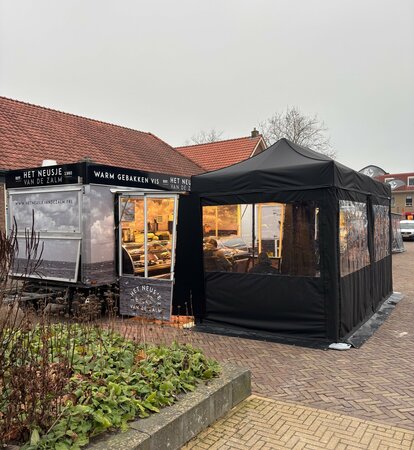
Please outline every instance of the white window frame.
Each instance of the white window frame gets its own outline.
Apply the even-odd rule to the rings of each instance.
[[[412,196],[410,195],[411,196],[406,196],[405,202],[405,206],[408,207],[412,207],[413,205]],[[409,204],[408,199],[410,199],[411,200]]]
[[[41,280],[56,281],[64,281],[73,283],[77,281],[78,277],[80,261],[81,239],[77,236],[70,235],[72,236],[60,237],[62,236],[46,236],[40,237],[40,240],[48,241],[55,240],[64,241],[69,240],[73,240],[77,246],[76,259],[76,264],[73,278],[68,278],[52,277],[45,275],[30,273],[29,275],[25,275],[29,278],[33,278]],[[13,276],[22,276],[26,274],[17,272],[12,272]],[[21,236],[17,238],[22,238]]]
[[[65,186],[60,189],[56,188],[32,189],[26,189],[22,190],[18,189],[10,189],[9,192],[8,205],[10,221],[9,227],[13,222],[12,220],[14,216],[12,197],[16,194],[20,195],[21,194],[39,194],[56,193],[72,191],[78,191],[78,204],[79,212],[78,217],[77,230],[70,232],[62,232],[55,230],[51,231],[47,230],[35,230],[43,237],[58,235],[60,236],[71,235],[80,235],[82,230],[82,215],[83,191],[81,186]],[[18,236],[22,235],[24,237],[25,232],[18,229]]]
[[[61,278],[32,274],[28,275],[28,278],[34,278],[44,280],[56,281],[77,282],[79,270],[82,238],[82,222],[83,200],[83,187],[79,185],[68,185],[59,187],[54,186],[52,187],[25,189],[10,189],[9,192],[8,202],[9,210],[8,214],[9,220],[9,227],[13,221],[13,209],[12,198],[14,194],[35,194],[39,193],[44,194],[54,192],[59,193],[57,192],[78,191],[78,207],[79,211],[78,230],[71,232],[60,232],[56,230],[52,231],[44,230],[35,230],[40,240],[71,240],[76,241],[77,247],[76,265],[75,269],[74,278]],[[26,235],[26,230],[22,230],[17,228],[16,238],[21,239],[25,239]],[[11,272],[13,276],[22,276],[23,273]],[[10,233],[10,229],[7,229],[8,233]]]
[[[128,198],[126,199],[143,198],[144,202],[144,276],[141,278],[150,279],[154,279],[154,277],[148,277],[148,234],[147,211],[147,199],[160,198],[169,198],[174,200],[173,221],[173,230],[171,244],[171,261],[170,276],[169,280],[173,281],[175,273],[176,236],[177,230],[177,218],[178,210],[179,194],[167,192],[163,193],[125,192],[120,195],[119,199]],[[118,230],[119,264],[119,272],[120,276],[135,276],[128,274],[124,274],[122,264],[122,228],[120,225]],[[119,208],[118,215],[118,222],[121,226],[121,217],[122,213],[121,208]]]
[[[413,186],[414,188],[414,176],[408,176],[407,179],[407,186]]]

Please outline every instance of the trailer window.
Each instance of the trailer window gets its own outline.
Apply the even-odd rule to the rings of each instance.
[[[14,262],[13,273],[16,275],[24,275],[33,278],[73,282],[77,280],[79,264],[80,240],[76,239],[62,239],[58,238],[44,239],[40,238],[38,248],[38,258],[33,259],[33,255],[28,254],[25,239],[18,237],[18,250]]]
[[[32,225],[32,217],[34,217],[34,224],[37,232],[46,233],[79,233],[81,228],[80,199],[80,190],[50,191],[37,192],[13,193],[10,196],[10,203],[11,215],[16,221],[18,232],[23,232],[27,229],[31,229]]]
[[[82,192],[80,187],[49,188],[9,191],[9,228],[15,226],[19,245],[19,249],[12,272],[14,275],[25,274],[31,278],[71,282],[77,282],[80,258],[81,240],[81,216]],[[26,235],[32,228],[39,237],[39,248],[44,249],[39,261],[33,261],[33,256],[27,254],[26,245]],[[35,272],[33,266],[37,267]]]
[[[173,269],[175,238],[175,231],[177,200],[174,196],[148,195],[138,197],[120,197],[120,230],[122,274],[128,274],[143,277],[169,279],[173,278]]]

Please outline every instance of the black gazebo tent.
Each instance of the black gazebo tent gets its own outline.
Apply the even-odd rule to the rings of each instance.
[[[193,205],[192,226],[187,225],[188,245],[199,255],[200,264],[193,264],[185,276],[192,286],[193,306],[196,317],[206,323],[239,329],[259,331],[287,337],[334,341],[339,341],[351,333],[368,318],[392,292],[390,205],[390,188],[321,154],[295,144],[285,139],[281,139],[265,151],[250,159],[226,168],[192,177],[192,200]],[[246,251],[231,255],[233,267],[230,271],[203,271],[202,262],[203,218],[208,216],[214,224],[204,225],[204,238],[214,237],[228,251],[232,237],[249,240]],[[257,265],[259,252],[271,254],[276,273],[264,274],[251,269]],[[269,241],[257,235],[267,231],[276,222],[274,247],[266,246]],[[225,214],[238,214],[233,226],[227,224]],[[241,256],[247,261],[245,269],[235,260]]]

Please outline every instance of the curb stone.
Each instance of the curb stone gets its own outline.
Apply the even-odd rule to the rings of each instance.
[[[89,450],[141,450],[178,449],[245,399],[251,394],[251,375],[249,370],[228,364],[223,364],[220,377],[211,380],[206,384],[199,384],[194,392],[186,393],[176,404],[163,408],[160,412],[145,419],[140,419],[129,423],[129,429],[124,432],[105,433],[93,439],[91,443],[85,449]]]

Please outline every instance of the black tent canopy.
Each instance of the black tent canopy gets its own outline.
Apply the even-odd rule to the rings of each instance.
[[[390,196],[388,189],[385,185],[351,169],[324,155],[293,143],[285,139],[281,139],[265,151],[249,159],[225,168],[193,177],[192,191],[199,193],[208,193],[209,195],[218,193],[227,194],[243,194],[251,192],[257,193],[268,192],[272,193],[279,189],[284,191],[289,190],[301,190],[336,187],[341,189],[377,195],[387,198]]]
[[[390,205],[390,188],[325,156],[282,138],[265,151],[254,157],[229,167],[192,177],[192,202],[198,213],[191,232],[192,251],[199,251],[200,264],[193,264],[191,270],[194,309],[197,317],[205,322],[225,326],[273,333],[277,335],[322,340],[338,341],[352,332],[369,317],[392,292]],[[215,258],[226,257],[233,265],[229,271],[211,269],[204,271],[201,254],[204,237],[204,251],[212,242]],[[273,270],[258,270],[262,262]]]

